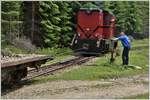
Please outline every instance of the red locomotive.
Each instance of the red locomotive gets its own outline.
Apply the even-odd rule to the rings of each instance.
[[[108,12],[103,10],[97,9],[81,8],[77,13],[77,32],[74,37],[72,41],[71,46],[75,51],[81,54],[98,54],[108,52],[117,46],[117,42],[110,39],[114,36],[115,30],[115,16],[112,14]]]

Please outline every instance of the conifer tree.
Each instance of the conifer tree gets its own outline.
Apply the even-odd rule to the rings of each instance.
[[[2,2],[1,6],[2,4],[1,17],[2,15],[1,19],[1,23],[2,29],[1,27],[2,31],[1,29],[2,35],[2,41],[4,38],[11,41],[12,39],[18,36],[19,32],[18,33],[19,29],[18,27],[20,26],[21,22],[19,19],[20,17],[20,3],[22,2],[14,1],[2,1],[1,4]]]

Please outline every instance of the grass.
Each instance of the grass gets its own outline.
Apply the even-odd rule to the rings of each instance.
[[[53,63],[64,61],[64,59],[67,59],[65,58],[69,59],[75,57],[71,55],[63,55],[61,56],[54,56],[54,60],[53,60],[46,62],[47,63],[43,65],[55,64]]]
[[[74,57],[72,56],[73,52],[70,48],[48,48],[38,49],[34,52],[30,52],[23,49],[14,47],[13,45],[7,44],[3,44],[2,46],[2,50],[3,49],[13,54],[34,54],[32,53],[37,54],[42,54],[51,56],[55,59],[47,62],[46,63],[46,64],[41,65],[43,66],[49,64],[50,64],[63,61],[64,59],[72,57],[70,58]]]
[[[85,65],[82,65],[80,68],[72,70],[68,72],[63,73],[59,75],[48,76],[46,77],[38,78],[34,79],[39,81],[37,82],[43,82],[53,80],[95,80],[111,78],[128,76],[137,74],[142,73],[148,73],[148,64],[149,60],[148,59],[149,57],[148,52],[148,48],[141,48],[143,49],[138,50],[140,49],[131,50],[130,55],[130,62],[131,64],[136,65],[142,67],[142,69],[141,70],[129,68],[125,68],[121,65],[122,61],[121,60],[121,56],[117,57],[115,62],[112,64],[109,63],[110,54],[103,57],[99,57],[98,60],[92,63],[89,63]],[[54,60],[47,62],[47,64],[56,63],[54,62],[62,61],[67,57],[72,57],[72,50],[68,48],[46,48],[44,49],[38,49],[34,52],[37,54],[43,54],[50,55],[54,57]],[[148,45],[148,39],[143,39],[145,40],[136,40],[132,42],[132,47],[147,45]],[[30,53],[26,51],[25,50],[19,49],[9,45],[8,45],[4,47],[6,48],[13,53]]]
[[[68,48],[45,48],[43,49],[39,49],[36,51],[35,52],[35,53],[40,54],[47,54],[53,56],[58,56],[71,55],[72,54],[72,50]]]
[[[149,93],[145,93],[145,94],[136,95],[128,97],[124,97],[124,99],[147,99],[148,100],[149,98]]]
[[[11,53],[16,54],[26,54],[31,53],[23,49],[17,48],[12,45],[6,44],[8,45],[3,45],[2,43],[2,49],[3,49]]]
[[[54,59],[54,60],[47,62],[47,64],[49,64],[64,60],[64,58],[71,57],[72,57],[72,55],[73,51],[69,48],[48,48],[38,49],[34,52],[30,52],[23,49],[14,47],[14,46],[9,44],[5,45],[7,44],[4,45],[3,43],[2,48],[3,49],[13,54],[34,54],[32,53],[36,54],[40,54],[49,55],[55,58]]]
[[[132,47],[141,46],[149,45],[149,40],[147,39],[144,39],[140,40],[134,40],[132,43]]]
[[[112,78],[124,77],[139,74],[144,73],[148,73],[148,69],[149,59],[148,61],[149,57],[148,48],[143,48],[139,50],[138,49],[130,51],[130,64],[135,65],[142,67],[142,69],[141,69],[125,68],[121,65],[122,61],[121,60],[121,56],[117,57],[115,62],[112,64],[109,63],[110,54],[103,57],[99,57],[97,61],[90,63],[85,64],[87,65],[82,65],[80,68],[71,70],[72,71],[65,72],[61,74],[55,75],[52,76],[52,75],[45,77],[36,78],[34,81],[41,82],[43,82],[55,80],[96,80]],[[148,43],[148,40],[144,40],[144,42],[140,42],[141,44],[142,43],[144,45]],[[136,44],[135,42],[135,44],[132,45],[136,45]],[[136,42],[138,43],[140,41]]]
[[[44,54],[54,56],[60,56],[67,55],[71,55],[73,51],[69,48],[42,48],[44,49],[36,48],[38,49],[33,52],[32,50],[32,52],[19,48],[16,47],[12,45],[8,44],[7,45],[5,44],[6,45],[2,44],[2,49],[6,49],[6,51],[10,51],[11,53],[18,54],[24,54],[31,53],[40,54]]]
[[[55,58],[54,59],[54,60],[48,62],[45,64],[51,64],[57,62],[63,61],[65,58],[72,57],[72,55],[73,51],[69,48],[43,48],[45,49],[40,49],[35,52],[37,54],[42,54],[49,55]]]

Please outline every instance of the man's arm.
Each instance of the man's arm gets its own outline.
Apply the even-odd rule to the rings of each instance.
[[[112,40],[120,40],[124,39],[124,36],[118,36],[120,37],[115,38],[117,37],[112,38]]]
[[[117,40],[121,40],[125,38],[124,36],[119,36],[117,39]]]
[[[113,40],[117,40],[119,39],[115,37],[113,38],[111,39]]]

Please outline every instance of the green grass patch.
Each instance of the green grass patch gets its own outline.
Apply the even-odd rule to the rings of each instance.
[[[53,63],[55,63],[64,61],[66,58],[69,59],[75,57],[71,55],[63,55],[61,56],[54,56],[54,59],[50,61],[46,62],[47,63],[43,65],[55,64]]]
[[[110,55],[107,55],[103,57],[99,57],[97,61],[90,63],[89,63],[85,65],[81,65],[81,67],[77,69],[74,69],[70,71],[57,75],[52,75],[40,78],[37,78],[32,81],[41,82],[42,82],[54,80],[95,80],[119,77],[129,76],[141,73],[148,73],[149,55],[148,48],[140,48],[142,49],[138,49],[132,50],[130,52],[130,64],[135,65],[142,67],[142,69],[141,70],[130,68],[125,68],[120,64],[122,63],[121,56],[117,57],[115,62],[112,64],[109,63]],[[66,57],[72,57],[73,52],[71,49],[67,48],[46,48],[42,49],[38,49],[33,53],[40,54],[44,54],[49,55],[54,57],[54,60],[46,63],[48,64],[54,63],[56,62],[65,60]],[[4,48],[9,50],[14,53],[30,53],[26,51],[18,48],[16,48],[10,45],[6,45]],[[145,40],[135,40],[132,42],[132,46],[139,46],[148,45],[148,39],[143,39]]]
[[[127,97],[124,97],[124,99],[149,99],[149,93],[145,93],[145,94],[136,95]]]
[[[70,48],[39,48],[36,50],[31,52],[20,48],[18,48],[12,45],[8,44],[2,44],[2,49],[3,49],[13,54],[34,54],[32,53],[37,54],[41,54],[53,56],[56,60],[57,61],[61,60],[68,56],[71,56],[73,52]],[[55,60],[54,61],[55,63]]]
[[[61,56],[66,55],[70,55],[74,52],[69,48],[42,48],[44,49],[39,49],[36,51],[34,52],[37,54],[45,54],[53,56]]]
[[[120,64],[122,63],[121,56],[117,57],[115,62],[112,64],[109,63],[110,54],[103,57],[99,57],[97,61],[90,63],[85,64],[87,65],[82,65],[80,68],[71,70],[72,71],[65,72],[61,74],[56,75],[52,75],[44,77],[42,77],[34,79],[35,82],[43,82],[55,80],[95,80],[106,79],[113,78],[124,77],[139,74],[144,73],[148,73],[149,55],[147,47],[142,49],[138,50],[131,50],[130,53],[130,64],[142,67],[143,68],[139,70],[139,69],[130,68],[126,68]]]
[[[49,61],[45,64],[50,64],[63,61],[66,57],[67,58],[73,57],[73,51],[69,48],[40,48],[38,49],[34,52],[30,52],[26,50],[19,48],[14,47],[13,45],[7,44],[3,44],[2,46],[2,50],[3,49],[13,54],[34,54],[32,53],[37,54],[50,55],[51,56],[55,59],[50,61]],[[45,65],[44,63],[43,65]]]
[[[55,59],[50,61],[49,61],[45,64],[50,64],[63,61],[66,57],[67,58],[73,57],[73,51],[69,48],[39,48],[33,52],[30,52],[26,50],[20,48],[16,48],[15,46],[8,44],[2,44],[2,49],[3,49],[13,54],[34,54],[32,53],[37,54],[50,55],[51,56]]]
[[[2,44],[2,47],[0,47],[8,52],[12,53],[13,54],[26,54],[31,53],[23,49],[17,48],[14,46],[9,44],[5,45]]]
[[[144,39],[140,40],[134,40],[131,42],[132,46],[133,47],[146,45],[149,45],[149,39]]]
[[[28,53],[43,54],[50,55],[53,56],[62,58],[60,56],[72,55],[73,51],[69,48],[40,48],[42,49],[38,48],[35,52],[30,52],[26,50],[19,48],[16,47],[12,45],[4,43],[2,43],[1,47],[2,49],[6,49],[6,50],[11,52],[15,54],[30,54]],[[148,39],[144,39],[142,40],[135,40],[131,43],[132,45],[132,47],[141,46],[149,45],[149,40]],[[119,46],[121,46],[121,43],[119,43]]]
[[[70,57],[74,57],[72,56],[73,52],[70,48],[43,48],[45,49],[40,49],[35,52],[37,54],[43,54],[52,56],[54,59],[55,60],[52,60],[46,63],[46,64],[50,64],[63,61],[64,59]]]

